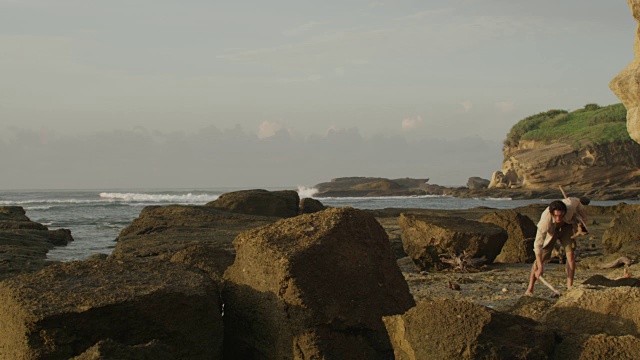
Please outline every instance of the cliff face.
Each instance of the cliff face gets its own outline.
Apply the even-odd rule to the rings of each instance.
[[[505,183],[528,189],[540,189],[557,187],[559,185],[586,190],[604,187],[621,188],[636,188],[640,183],[640,145],[634,142],[610,143],[603,145],[589,144],[575,150],[571,145],[563,143],[546,144],[532,141],[521,141],[517,147],[510,147],[505,150],[502,171]]]
[[[640,142],[640,25],[636,31],[634,50],[635,59],[615,77],[611,81],[609,85],[610,88],[622,102],[627,110],[627,129],[632,139],[637,142]],[[636,21],[640,21],[640,0],[627,0],[632,14]]]

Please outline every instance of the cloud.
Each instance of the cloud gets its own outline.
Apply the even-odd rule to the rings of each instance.
[[[441,8],[443,9],[427,10],[421,11],[401,17],[394,19],[397,20],[422,20],[428,18],[434,17],[435,16],[439,16],[454,12],[456,8]]]
[[[470,176],[489,177],[492,172],[500,168],[502,157],[500,142],[489,142],[477,137],[451,140],[435,139],[408,140],[402,136],[379,135],[372,137],[361,136],[357,128],[333,128],[324,135],[316,135],[305,138],[291,138],[282,124],[265,121],[260,126],[261,136],[244,132],[240,127],[220,131],[213,126],[204,133],[177,133],[154,134],[141,130],[103,132],[80,136],[51,137],[43,143],[40,131],[14,129],[12,139],[0,142],[0,168],[13,169],[0,177],[0,184],[3,189],[144,188],[205,188],[231,186],[235,187],[310,186],[339,176],[378,176],[391,178],[412,177],[430,177],[432,183],[444,185],[464,184]],[[267,141],[260,137],[270,135]]]
[[[257,136],[259,139],[263,139],[268,138],[273,136],[277,133],[284,128],[283,124],[276,122],[264,121],[259,124]]]
[[[288,36],[294,36],[303,34],[307,32],[320,25],[326,24],[326,22],[312,21],[311,21],[297,27],[285,30],[283,33]]]
[[[419,115],[418,115],[402,119],[401,127],[403,131],[406,131],[414,129],[418,127],[423,123],[423,118]]]
[[[461,104],[465,113],[469,113],[473,108],[473,104],[470,100],[466,100],[459,104]]]
[[[495,103],[495,106],[500,112],[507,113],[513,112],[515,108],[515,104],[513,102],[503,101],[504,102],[499,102]]]
[[[294,77],[278,78],[277,81],[283,83],[291,83],[310,82],[315,82],[323,79],[325,77],[324,76],[317,74],[310,74],[310,75],[299,77]]]

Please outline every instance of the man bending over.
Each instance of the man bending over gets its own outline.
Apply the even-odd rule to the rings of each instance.
[[[562,247],[565,251],[567,259],[566,264],[567,284],[567,288],[571,289],[573,283],[575,268],[575,259],[574,250],[576,246],[573,236],[573,229],[579,229],[581,222],[587,223],[587,216],[582,203],[588,204],[588,199],[580,199],[572,197],[561,200],[552,201],[542,214],[539,222],[537,226],[537,232],[534,244],[534,251],[536,258],[532,266],[529,285],[525,293],[527,295],[532,293],[536,280],[544,273],[543,263],[549,260],[556,241],[560,241]]]

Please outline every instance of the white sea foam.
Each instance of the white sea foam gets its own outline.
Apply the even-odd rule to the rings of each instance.
[[[218,198],[218,195],[204,194],[192,194],[192,193],[176,195],[168,194],[155,194],[133,193],[108,193],[104,192],[99,194],[100,198],[110,200],[128,202],[134,202],[163,203],[167,202],[171,203],[190,204],[203,204],[214,200]]]
[[[51,208],[53,206],[28,206],[23,208],[27,211],[32,210],[47,210]]]
[[[43,203],[50,204],[84,204],[99,203],[103,203],[106,201],[96,200],[92,200],[76,199],[70,198],[72,199],[50,199],[16,200],[18,201],[6,200],[0,201],[0,205],[18,205],[39,204]]]
[[[311,187],[311,188],[303,186],[298,186],[298,190],[297,191],[299,195],[300,198],[312,198],[317,192],[318,194],[318,189]]]

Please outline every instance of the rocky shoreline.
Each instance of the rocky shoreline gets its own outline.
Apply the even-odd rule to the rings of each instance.
[[[459,357],[460,346],[468,350],[465,358],[492,357],[561,358],[577,359],[590,353],[595,355],[636,353],[640,348],[640,309],[635,309],[640,290],[627,286],[611,288],[581,284],[596,275],[615,285],[624,268],[601,268],[621,255],[637,261],[640,254],[639,241],[635,238],[640,206],[622,204],[608,207],[589,206],[590,235],[579,241],[575,288],[567,292],[562,264],[549,264],[544,276],[564,294],[558,299],[539,283],[534,297],[523,296],[529,272],[531,224],[537,220],[545,205],[538,204],[510,210],[482,208],[463,210],[385,209],[365,211],[348,208],[325,209],[319,202],[300,201],[295,191],[270,192],[255,190],[227,194],[204,206],[153,206],[145,208],[137,219],[121,231],[116,248],[111,256],[67,263],[46,263],[42,250],[27,257],[4,257],[0,290],[0,326],[5,330],[0,345],[1,358],[101,359],[154,357],[159,359],[288,358],[326,357],[330,358],[417,359],[437,346],[437,358]],[[455,269],[440,257],[424,258],[424,249],[431,248],[440,253],[465,253],[472,257],[485,256],[489,261],[481,265]],[[17,207],[0,210],[12,228],[46,226],[32,224]],[[42,234],[33,233],[20,243],[7,243],[4,235],[0,243],[24,254]],[[574,318],[587,319],[587,326],[566,327]],[[434,332],[443,322],[448,324],[447,332]],[[634,274],[640,269],[634,262],[627,270]],[[24,266],[26,260],[39,266]]]
[[[433,184],[428,184],[429,179],[413,179],[409,178],[395,179],[368,177],[347,177],[334,179],[330,181],[317,184],[313,187],[318,190],[313,196],[318,198],[331,197],[373,197],[396,196],[418,196],[427,195],[450,196],[460,198],[508,198],[516,200],[541,199],[556,199],[562,196],[559,187],[530,189],[516,188],[488,188],[489,181],[483,186],[474,185],[471,179],[467,186],[452,187]],[[571,196],[586,196],[593,200],[601,201],[610,200],[635,200],[640,199],[640,188],[618,188],[606,186],[595,188],[580,188],[565,186],[564,190]]]

